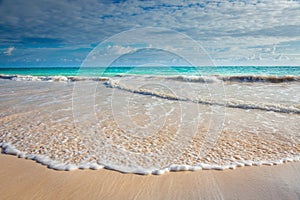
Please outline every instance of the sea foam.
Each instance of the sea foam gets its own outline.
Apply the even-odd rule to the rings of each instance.
[[[269,166],[282,164],[288,162],[295,162],[300,160],[300,155],[295,157],[284,158],[280,160],[268,161],[256,161],[258,162],[244,160],[244,161],[234,162],[228,165],[215,165],[203,163],[200,163],[194,166],[186,165],[177,165],[173,164],[167,167],[160,169],[149,170],[139,169],[129,172],[130,173],[145,175],[151,174],[156,175],[161,175],[170,172],[188,171],[211,170],[219,170],[236,169],[237,167],[252,166],[259,166],[264,165]],[[122,171],[120,168],[116,169],[115,167],[107,165],[100,165],[96,163],[82,163],[77,165],[75,164],[69,164],[54,160],[50,159],[48,156],[40,155],[33,155],[31,154],[27,155],[17,149],[12,145],[8,143],[0,143],[0,146],[5,154],[9,154],[19,156],[21,155],[27,159],[29,159],[41,164],[46,165],[48,168],[61,171],[68,171],[80,169],[88,169],[97,170],[102,169],[119,170],[126,173],[126,170]]]
[[[291,75],[282,76],[278,76],[268,75],[270,76],[262,75],[226,75],[228,76],[222,75],[196,76],[191,76],[175,75],[171,76],[167,75],[163,76],[146,75],[123,74],[113,76],[115,77],[158,77],[173,80],[185,82],[211,83],[218,81],[231,82],[268,82],[272,83],[293,82],[300,82],[300,77]],[[59,81],[64,82],[85,81],[89,80],[90,81],[104,81],[108,80],[108,77],[84,76],[43,76],[21,75],[14,75],[0,74],[0,79],[8,79],[18,81]]]
[[[147,76],[122,76],[107,78],[96,78],[56,77],[40,78],[17,76],[1,76],[2,80],[1,95],[2,104],[1,117],[2,130],[0,136],[0,144],[3,153],[11,154],[19,157],[33,160],[55,170],[100,169],[104,168],[128,173],[145,174],[162,174],[173,171],[219,170],[234,169],[245,166],[276,165],[293,161],[299,161],[300,157],[299,140],[299,105],[297,101],[299,97],[299,85],[297,80],[288,82],[232,81],[225,81],[224,90],[227,95],[220,98],[211,98],[212,92],[207,89],[207,85],[212,88],[223,80],[218,76],[208,77],[169,77]],[[84,86],[78,93],[74,93],[74,87]],[[222,127],[214,131],[218,122]]]

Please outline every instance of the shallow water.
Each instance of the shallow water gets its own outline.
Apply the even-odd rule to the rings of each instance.
[[[20,77],[9,80],[0,79],[1,89],[0,88],[1,129],[0,142],[6,152],[36,160],[56,169],[67,170],[79,168],[112,168],[120,171],[146,174],[150,173],[159,174],[172,170],[220,169],[233,168],[244,165],[277,164],[290,160],[298,160],[300,156],[300,131],[299,127],[300,117],[299,113],[300,85],[298,80],[274,83],[269,81],[225,81],[218,77],[205,77],[201,79],[193,77],[128,76],[124,76],[94,81],[87,80],[71,82],[64,79],[60,82],[38,81],[25,81]]]

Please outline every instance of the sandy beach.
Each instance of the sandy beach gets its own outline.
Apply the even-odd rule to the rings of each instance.
[[[2,130],[0,137],[3,153],[15,154],[28,159],[5,154],[0,154],[0,199],[157,199],[296,199],[300,199],[300,162],[293,162],[277,165],[272,164],[299,159],[300,145],[298,124],[299,120],[297,103],[299,87],[299,82],[285,83],[227,83],[227,97],[233,102],[231,107],[226,108],[226,120],[223,124],[221,119],[223,115],[211,114],[210,107],[205,104],[197,104],[192,101],[183,101],[181,97],[174,101],[159,97],[165,91],[158,88],[150,87],[157,96],[143,95],[149,88],[132,93],[122,86],[134,85],[139,82],[149,84],[158,79],[170,88],[175,87],[173,91],[188,91],[188,85],[194,83],[194,90],[203,88],[204,84],[191,82],[186,83],[177,78],[167,78],[121,77],[124,85],[118,82],[116,90],[104,84],[99,84],[92,82],[84,82],[82,90],[74,92],[74,83],[65,82],[25,81],[1,80],[1,106],[2,116],[1,120]],[[222,170],[204,170],[203,165],[200,171],[171,172],[160,175],[149,175],[127,174],[122,172],[144,172],[148,169],[162,169],[172,164],[196,166],[200,163],[206,164],[206,169],[226,169]],[[209,120],[212,115],[215,129],[219,123],[225,126],[219,134],[208,133],[206,125]],[[80,166],[90,166],[89,163],[97,163],[98,167],[118,166],[119,172],[105,169],[93,170],[79,170]],[[225,168],[231,166],[266,164],[261,166],[239,167],[234,170]],[[199,156],[203,147],[210,153],[203,158]],[[188,94],[180,93],[182,97],[196,98]],[[97,85],[97,91],[90,90],[90,85]],[[291,101],[281,104],[292,94]],[[198,116],[200,112],[202,117],[195,121],[193,116]],[[195,125],[200,124],[196,129],[192,129],[190,122]],[[135,135],[135,133],[150,133],[150,135]],[[131,107],[123,106],[127,102],[131,102]],[[178,116],[184,116],[184,121],[179,121]],[[58,171],[53,169],[67,170],[76,169],[72,171]],[[248,103],[239,104],[235,99]],[[160,124],[163,119],[168,120],[166,123]],[[218,83],[211,82],[211,88]],[[179,108],[186,112],[181,115]],[[86,98],[93,94],[98,94],[91,98]],[[92,112],[84,112],[92,107]],[[203,136],[207,133],[210,140]],[[39,160],[39,164],[30,159]],[[88,99],[96,99],[89,103]],[[170,167],[169,170],[180,169]],[[128,109],[133,115],[128,115]],[[181,128],[176,126],[181,122]],[[157,170],[149,171],[155,174]],[[76,97],[78,104],[74,104]],[[153,122],[154,118],[160,119]],[[214,140],[218,142],[208,143]],[[265,104],[272,99],[271,103]]]
[[[1,164],[0,169],[0,191],[1,195],[0,199],[300,199],[300,162],[293,162],[275,166],[244,167],[233,170],[218,171],[214,170],[202,170],[194,172],[172,172],[161,176],[149,175],[145,176],[130,174],[123,174],[119,172],[104,169],[96,170],[55,171],[33,161],[19,158],[10,155],[0,154],[0,160]]]
[[[197,200],[202,199],[249,200],[300,200],[300,4],[300,0],[249,1],[245,0],[184,1],[100,0],[73,1],[69,0],[38,1],[34,0],[0,0],[0,200],[61,200],[116,200]]]

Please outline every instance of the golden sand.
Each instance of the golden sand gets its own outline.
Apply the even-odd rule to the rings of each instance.
[[[172,172],[160,176],[150,175],[146,176],[130,174],[123,174],[118,172],[103,169],[97,170],[56,171],[45,167],[30,160],[21,159],[14,156],[1,154],[0,159],[1,164],[0,169],[0,199],[104,199],[195,199],[295,199],[299,199],[300,195],[300,162],[287,163],[283,165],[273,166],[246,167],[235,170],[218,171],[212,170],[203,170],[195,172]]]

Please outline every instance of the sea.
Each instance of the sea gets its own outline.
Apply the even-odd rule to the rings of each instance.
[[[0,122],[0,144],[2,152],[33,160],[55,170],[98,169],[103,168],[127,173],[159,175],[173,171],[218,170],[234,169],[245,166],[276,165],[300,160],[300,66],[229,66],[207,67],[165,66],[122,67],[114,66],[112,67],[26,67],[0,68]]]
[[[44,76],[75,76],[83,74],[90,76],[109,76],[107,77],[123,74],[151,75],[185,75],[189,76],[210,75],[259,75],[282,76],[289,75],[300,76],[300,67],[296,66],[218,66],[202,67],[180,66],[157,66],[153,67],[142,66],[134,67],[126,66],[118,67],[120,66],[104,67],[39,67],[0,67],[0,74],[16,74],[21,75]]]

